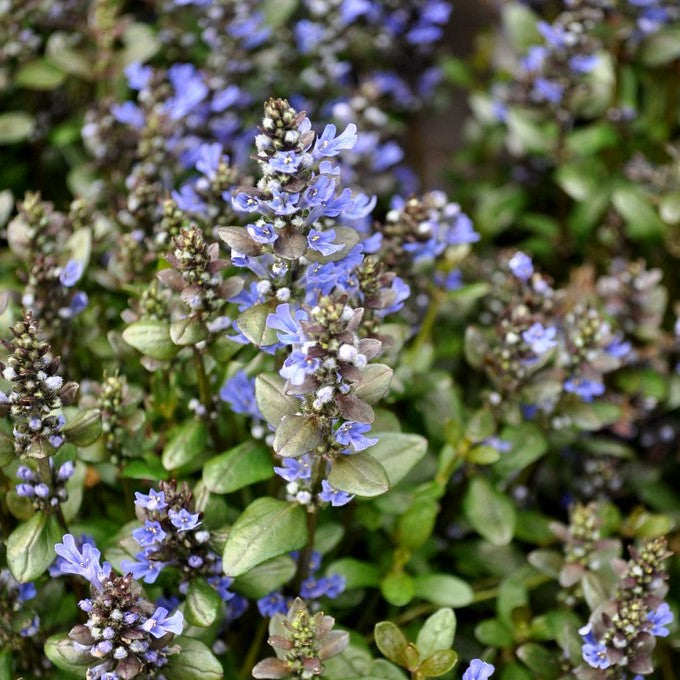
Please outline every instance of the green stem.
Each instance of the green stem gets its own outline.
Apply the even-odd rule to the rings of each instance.
[[[210,384],[205,368],[204,360],[201,351],[194,347],[193,351],[194,363],[196,374],[200,401],[204,408],[209,430],[214,446],[217,450],[221,450],[222,444],[217,425],[212,416],[214,408]]]
[[[304,548],[300,553],[298,559],[296,576],[294,582],[296,592],[299,592],[301,585],[309,575],[309,564],[314,547],[316,530],[318,521],[318,510],[316,505],[312,505],[307,513],[307,542]],[[311,491],[313,503],[320,489],[325,470],[325,462],[323,458],[319,457],[315,461],[313,470]]]
[[[411,352],[414,356],[417,355],[425,343],[429,340],[438,315],[442,299],[441,291],[434,289],[431,293],[431,300],[420,328],[415,338],[411,347]]]
[[[252,641],[245,658],[239,674],[241,680],[246,680],[251,677],[251,672],[256,662],[261,647],[268,628],[267,620],[265,618],[261,618]]]

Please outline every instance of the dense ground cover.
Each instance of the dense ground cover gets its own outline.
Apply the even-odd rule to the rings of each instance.
[[[448,38],[457,12],[444,0],[58,0],[9,0],[0,6],[0,289],[1,383],[0,406],[0,679],[196,680],[262,678],[404,680],[408,678],[635,680],[676,676],[679,541],[680,345],[680,7],[675,0],[577,0],[501,3],[498,25],[484,27],[469,58],[456,57]],[[436,183],[427,149],[450,146],[441,122],[463,97],[470,104],[463,139]]]

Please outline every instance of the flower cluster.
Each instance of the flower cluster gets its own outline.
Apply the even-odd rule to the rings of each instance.
[[[101,563],[101,552],[89,542],[79,547],[71,534],[66,534],[55,549],[61,560],[59,567],[61,573],[81,576],[90,583],[90,597],[80,601],[78,606],[87,616],[87,621],[74,627],[69,634],[75,652],[89,664],[88,677],[94,680],[116,680],[124,678],[153,678],[164,680],[162,669],[166,664],[168,656],[177,652],[179,648],[172,644],[174,636],[180,634],[183,628],[183,616],[179,611],[168,617],[168,609],[157,607],[141,597],[141,589],[130,574],[119,576],[113,573],[109,562]]]
[[[333,631],[334,619],[320,612],[312,616],[302,599],[297,598],[289,608],[286,615],[276,614],[271,618],[269,643],[277,652],[277,656],[260,661],[253,669],[252,673],[254,678],[295,678],[301,680],[323,675],[324,669],[323,662],[341,653],[349,643],[349,634],[343,631]]]
[[[631,548],[631,558],[628,562],[616,565],[619,576],[619,584],[614,597],[595,610],[586,626],[580,630],[584,640],[582,651],[584,660],[589,667],[602,672],[593,677],[601,678],[610,677],[605,671],[612,668],[645,675],[652,672],[651,653],[655,645],[655,638],[669,635],[667,625],[673,621],[673,614],[663,599],[667,591],[664,561],[670,556],[665,539],[649,539],[639,549]],[[578,677],[592,677],[584,674]]]
[[[223,574],[221,560],[211,545],[211,532],[203,527],[200,513],[193,512],[193,498],[186,483],[179,486],[173,482],[160,482],[159,491],[151,489],[148,495],[136,491],[135,505],[138,517],[143,526],[134,530],[132,536],[142,549],[136,556],[134,561],[125,561],[122,567],[146,583],[154,583],[163,569],[173,567],[180,572],[180,591],[185,592],[192,578],[202,577],[214,588],[225,602],[237,596],[229,590],[233,580]]]

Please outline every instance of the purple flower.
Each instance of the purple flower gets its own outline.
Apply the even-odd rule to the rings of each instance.
[[[462,680],[488,680],[495,671],[495,667],[491,664],[485,662],[479,659],[473,659],[463,675]]]
[[[652,623],[652,627],[651,634],[657,637],[667,637],[669,634],[669,630],[666,626],[673,622],[674,616],[667,603],[663,603],[655,610],[648,613],[647,620]]]
[[[324,204],[332,198],[335,190],[335,182],[329,177],[325,175],[321,175],[303,192],[303,199],[306,205],[311,206],[315,206]]]
[[[371,425],[352,421],[346,421],[335,431],[335,438],[337,442],[345,446],[351,446],[356,452],[361,451],[372,446],[378,442],[378,438],[368,438],[363,435],[371,429]]]
[[[59,468],[57,474],[57,480],[62,482],[66,481],[73,475],[75,468],[73,461],[65,461]]]
[[[322,490],[318,495],[319,499],[330,504],[334,507],[340,507],[346,505],[353,499],[353,495],[340,490],[335,489],[327,480],[322,480]]]
[[[299,168],[302,159],[293,151],[281,151],[273,155],[269,160],[269,166],[276,171],[285,174],[294,174]]]
[[[62,285],[66,287],[72,287],[82,276],[84,268],[82,263],[72,259],[62,268],[59,278]]]
[[[285,216],[293,214],[299,209],[297,204],[299,199],[299,193],[292,194],[285,191],[281,191],[276,189],[272,189],[272,199],[266,202],[266,206],[275,214],[281,216]]]
[[[205,204],[198,195],[195,190],[194,187],[189,184],[184,184],[179,191],[172,190],[171,195],[173,199],[182,211],[201,214],[205,209]]]
[[[158,521],[147,520],[144,526],[136,529],[132,531],[133,538],[143,547],[149,547],[161,542],[162,542],[166,535]]]
[[[485,438],[482,443],[495,449],[500,453],[504,453],[510,451],[512,448],[512,443],[508,441],[495,436]]]
[[[298,386],[303,384],[307,375],[312,374],[320,368],[321,364],[321,359],[307,356],[300,350],[294,350],[285,361],[279,372],[281,376],[289,380],[293,385]]]
[[[534,354],[539,355],[544,354],[558,345],[555,339],[558,330],[553,326],[545,327],[540,322],[535,322],[529,329],[523,331],[521,335],[524,342],[528,344]]]
[[[150,489],[149,494],[145,495],[140,492],[135,492],[135,504],[142,508],[152,511],[161,510],[167,507],[165,500],[164,492],[162,491],[158,492],[153,489]]]
[[[239,212],[254,212],[258,210],[260,206],[260,202],[259,199],[244,192],[240,192],[231,198],[232,207]]]
[[[565,391],[575,394],[581,398],[585,402],[591,402],[594,397],[602,395],[605,391],[604,385],[600,382],[593,381],[589,379],[585,378],[574,377],[569,379],[564,382],[564,387]]]
[[[324,130],[320,137],[315,142],[313,151],[314,157],[329,157],[337,155],[343,149],[350,149],[355,145],[357,138],[356,131],[357,129],[355,124],[351,123],[346,127],[345,131],[336,137],[336,129],[335,125],[331,124],[326,125]]]
[[[293,482],[299,480],[311,480],[311,461],[309,455],[305,455],[298,459],[288,458],[283,458],[283,467],[274,467],[274,471],[285,480],[289,482]]]
[[[219,143],[213,143],[211,144],[204,144],[199,147],[198,154],[198,158],[195,164],[196,169],[203,174],[210,180],[214,180],[223,154],[223,146]]]
[[[519,250],[508,262],[509,267],[514,276],[521,280],[526,281],[533,275],[534,271],[532,260],[529,256]]]
[[[19,497],[30,498],[35,496],[35,488],[32,484],[28,483],[21,483],[15,486],[15,491]]]
[[[540,33],[549,45],[557,49],[562,49],[567,47],[566,33],[565,30],[560,27],[556,27],[544,21],[539,21],[537,27]]]
[[[277,330],[277,340],[283,344],[290,345],[302,342],[304,337],[300,322],[307,319],[307,314],[302,310],[295,310],[294,315],[291,312],[291,308],[289,303],[285,303],[277,306],[275,313],[271,313],[267,316],[266,325],[270,328]]]
[[[109,574],[111,570],[111,565],[105,561],[103,567],[100,563],[101,552],[90,543],[84,543],[80,551],[72,534],[67,534],[62,537],[62,542],[55,545],[55,553],[62,558],[58,566],[60,574],[77,574],[87,579],[97,589],[101,588],[101,579]]]
[[[185,531],[194,529],[201,523],[198,512],[195,514],[189,513],[184,507],[178,511],[173,510],[169,510],[168,516],[172,524],[180,531]]]
[[[617,339],[610,343],[605,349],[606,353],[615,358],[622,359],[627,356],[630,352],[632,348],[631,342],[626,341]]]
[[[236,373],[233,377],[226,381],[220,390],[219,395],[222,400],[229,404],[233,412],[249,415],[254,418],[262,419],[262,416],[257,405],[255,398],[255,379],[248,378],[245,372],[241,370]]]
[[[342,250],[343,245],[334,243],[336,235],[334,228],[324,232],[315,229],[311,229],[308,235],[307,240],[310,248],[321,253],[323,256],[327,256]]]
[[[18,598],[20,602],[23,602],[35,598],[37,591],[35,584],[31,582],[26,583],[18,583]]]
[[[583,73],[583,74],[592,72],[598,64],[599,58],[595,53],[591,55],[575,55],[569,59],[569,65],[572,70],[577,73]]]
[[[582,634],[584,641],[582,648],[582,654],[583,658],[591,667],[603,670],[609,667],[611,663],[607,657],[607,647],[603,644],[598,642],[590,631],[590,624],[578,631]],[[587,633],[582,632],[587,630]]]
[[[122,571],[131,573],[135,579],[143,579],[145,583],[150,584],[154,583],[157,579],[161,571],[166,565],[166,563],[154,560],[150,560],[145,554],[141,553],[136,556],[136,561],[124,560],[121,563]]]
[[[540,76],[534,81],[534,85],[532,91],[532,96],[539,101],[546,101],[553,104],[557,104],[561,102],[564,92],[564,86],[559,83]]]
[[[118,122],[124,124],[129,125],[135,128],[139,129],[143,127],[145,122],[145,117],[143,111],[131,101],[126,101],[121,104],[114,104],[111,109],[111,113]]]
[[[178,611],[168,618],[168,610],[163,607],[158,607],[152,616],[141,625],[141,629],[145,630],[155,637],[160,638],[169,633],[177,635],[181,634],[184,622],[182,613]]]
[[[262,223],[258,224],[248,224],[246,227],[247,232],[252,239],[258,243],[265,244],[273,243],[277,239],[278,235],[273,225],[268,223]]]
[[[258,610],[262,616],[271,617],[278,613],[286,614],[288,607],[285,598],[280,592],[276,591],[262,598],[257,601]]]
[[[153,75],[153,69],[149,66],[144,66],[139,62],[133,62],[124,69],[124,73],[127,79],[129,87],[133,90],[141,90],[147,86]]]

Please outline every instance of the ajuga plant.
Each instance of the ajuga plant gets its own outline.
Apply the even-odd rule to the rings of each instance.
[[[0,680],[207,680],[261,678],[369,680],[632,680],[673,678],[678,664],[678,450],[680,442],[680,333],[677,270],[679,12],[670,0],[574,0],[502,4],[500,25],[485,27],[469,60],[450,57],[466,8],[438,0],[162,0],[33,2],[0,4],[0,240]],[[435,185],[421,185],[435,160],[419,146],[447,150],[453,134],[432,114],[462,94],[467,87],[472,108],[455,161]]]

